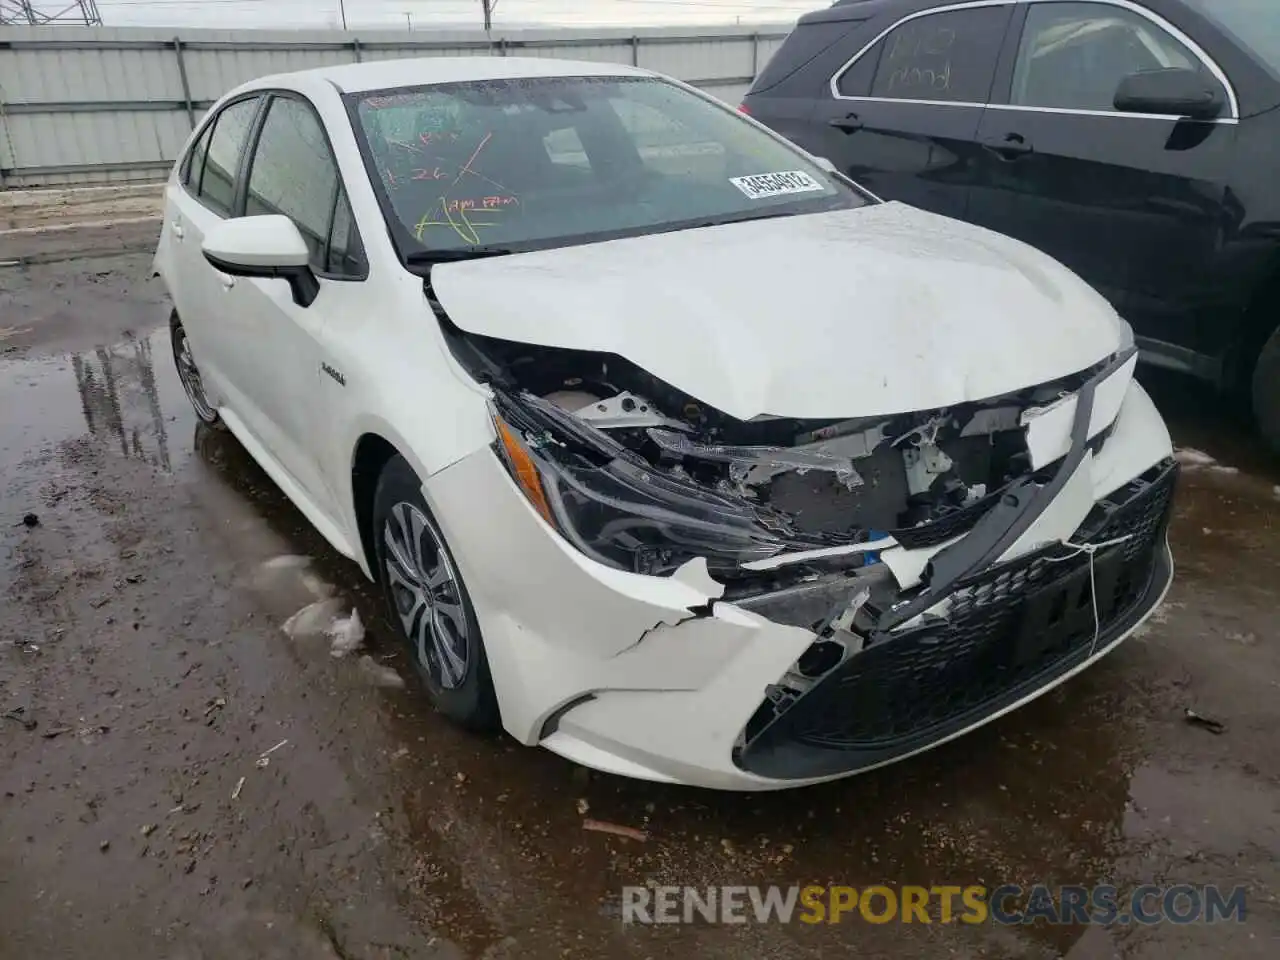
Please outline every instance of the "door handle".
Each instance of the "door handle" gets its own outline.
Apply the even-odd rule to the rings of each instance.
[[[850,134],[864,128],[865,124],[861,120],[856,113],[851,113],[842,118],[836,118],[829,121],[830,126],[842,131],[846,134]]]
[[[182,240],[184,237],[184,229],[179,221],[173,221],[171,224],[171,230],[174,237],[178,240]]]
[[[220,274],[219,279],[224,290],[231,290],[236,284],[236,278],[232,276],[224,274]]]
[[[1001,138],[985,139],[979,142],[984,148],[1006,161],[1014,161],[1033,152],[1032,144],[1022,135],[1015,133],[1009,133]]]

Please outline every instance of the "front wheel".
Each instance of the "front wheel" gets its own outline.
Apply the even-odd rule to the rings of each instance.
[[[1280,328],[1273,332],[1261,351],[1254,372],[1252,386],[1252,405],[1259,432],[1274,452],[1280,453]]]
[[[394,456],[384,468],[375,495],[373,522],[378,572],[392,621],[408,642],[416,665],[437,709],[467,729],[488,731],[499,727],[499,711],[478,621],[457,565],[421,493],[421,481],[402,456]]]
[[[173,355],[179,378],[198,418],[205,424],[216,426],[220,424],[220,418],[217,411],[208,400],[199,371],[194,358],[191,345],[176,311],[170,317],[171,342]]]

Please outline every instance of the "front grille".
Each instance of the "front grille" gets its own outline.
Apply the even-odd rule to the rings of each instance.
[[[1164,540],[1178,468],[1169,460],[1095,506],[1072,542],[1097,546],[1091,571],[1088,553],[1059,545],[986,570],[957,584],[947,616],[884,637],[853,656],[790,705],[771,719],[748,743],[739,758],[744,768],[772,777],[822,774],[765,772],[795,765],[799,756],[831,772],[851,770],[909,752],[974,723],[1035,690],[1082,661],[1139,615],[1151,601],[1157,568],[1164,565]]]
[[[996,503],[1003,492],[1001,489],[967,506],[958,509],[926,524],[889,531],[889,535],[905,548],[911,550],[936,546],[972,529],[977,523]]]
[[[1088,514],[1078,533],[1079,543],[1100,544],[1132,535],[1121,547],[1127,560],[1133,562],[1143,550],[1144,545],[1162,532],[1167,523],[1178,473],[1175,463],[1167,461],[1137,478],[1104,499]]]

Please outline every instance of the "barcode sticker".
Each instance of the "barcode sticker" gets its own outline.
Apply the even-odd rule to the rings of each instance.
[[[823,190],[823,186],[810,175],[802,171],[785,171],[730,178],[731,183],[750,199],[758,199],[782,195],[818,191]]]

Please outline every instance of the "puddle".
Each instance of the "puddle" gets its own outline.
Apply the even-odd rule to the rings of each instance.
[[[173,437],[189,438],[195,421],[171,358],[167,328],[141,338],[129,337],[111,345],[62,356],[25,359],[0,359],[0,408],[6,412],[0,423],[0,460],[10,472],[16,464],[49,452],[63,442],[89,436],[122,457],[139,460],[169,473],[193,452],[190,442],[174,442]]]

